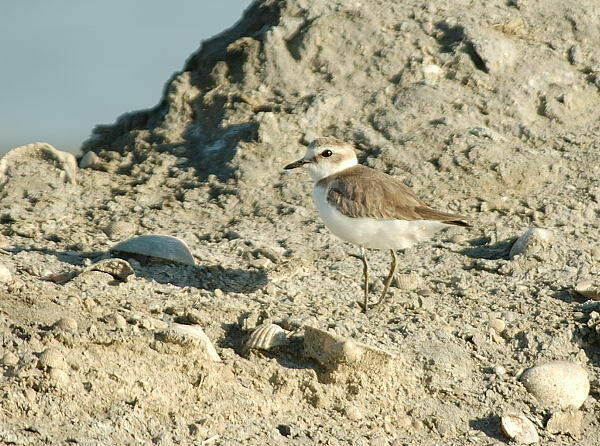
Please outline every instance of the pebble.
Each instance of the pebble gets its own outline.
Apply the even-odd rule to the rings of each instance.
[[[78,330],[78,325],[76,320],[70,317],[63,317],[55,322],[53,325],[54,328],[75,332]]]
[[[363,414],[362,412],[357,406],[353,405],[349,405],[345,408],[344,412],[347,418],[352,421],[357,421],[363,418]]]
[[[499,334],[503,332],[506,328],[506,323],[501,319],[494,317],[490,317],[489,320],[489,327]]]
[[[525,255],[533,253],[543,246],[547,244],[552,240],[553,236],[552,232],[539,228],[530,228],[515,241],[510,250],[509,255],[511,260],[520,255]]]
[[[501,417],[501,428],[505,435],[511,440],[521,444],[531,444],[539,442],[539,436],[534,424],[523,414],[510,414]]]
[[[600,300],[600,285],[594,283],[590,280],[586,280],[578,283],[574,288],[575,292],[584,297],[588,299],[595,300]]]
[[[12,281],[12,275],[10,271],[5,265],[1,264],[0,265],[0,283],[7,283]]]
[[[19,358],[12,352],[9,351],[4,354],[0,360],[1,364],[4,366],[8,366],[8,367],[17,365]]]
[[[119,328],[123,328],[127,327],[127,322],[126,320],[121,314],[117,313],[113,313],[104,317],[102,320],[108,324],[113,325]]]
[[[591,249],[591,254],[592,258],[598,261],[600,261],[600,247],[595,247]]]
[[[587,371],[582,367],[575,363],[567,361],[553,361],[539,364],[525,371],[520,379],[528,391],[546,408],[555,408],[566,409],[570,408],[577,409],[582,406],[589,393],[590,387]]]

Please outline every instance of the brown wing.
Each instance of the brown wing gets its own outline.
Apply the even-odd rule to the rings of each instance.
[[[358,165],[319,181],[319,186],[329,188],[327,198],[329,203],[336,206],[342,214],[352,218],[359,218],[363,217],[381,219],[418,220],[435,220],[450,224],[462,226],[470,226],[464,221],[464,217],[435,210],[429,207],[418,197],[406,185],[396,178],[362,165]]]

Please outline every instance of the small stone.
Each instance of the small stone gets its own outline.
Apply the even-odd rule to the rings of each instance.
[[[506,373],[506,369],[503,366],[499,365],[498,365],[493,368],[495,374],[500,377],[505,376],[507,372]]]
[[[594,260],[600,261],[600,247],[595,247],[591,249],[591,255]]]
[[[352,421],[357,421],[363,418],[363,416],[362,412],[357,406],[353,405],[349,405],[345,408],[344,412],[347,418]]]
[[[7,283],[12,281],[12,275],[9,269],[4,265],[0,264],[0,283]]]
[[[590,280],[586,280],[581,282],[580,282],[575,286],[574,290],[580,295],[588,299],[595,300],[600,300],[600,285],[596,285]]]
[[[580,411],[557,411],[552,414],[546,426],[547,431],[552,434],[567,434],[577,439],[581,437],[581,430],[583,418],[583,413]]]
[[[54,328],[61,329],[67,331],[76,332],[78,329],[78,325],[76,320],[70,317],[63,317],[54,323],[53,326]]]
[[[127,322],[126,320],[121,314],[117,313],[113,313],[104,317],[102,320],[108,324],[113,325],[119,328],[123,328],[127,327]]]
[[[501,417],[501,427],[503,432],[509,439],[522,444],[530,444],[537,443],[540,439],[534,424],[523,414],[510,414]]]
[[[590,386],[587,371],[578,364],[567,361],[552,361],[539,364],[525,371],[520,378],[526,388],[538,401],[544,408],[577,409],[583,404],[589,394]]]
[[[503,332],[506,328],[506,323],[501,319],[493,317],[490,317],[489,322],[489,327],[499,334]]]
[[[550,231],[538,228],[530,228],[514,242],[509,253],[509,257],[511,260],[520,255],[527,255],[534,254],[541,250],[541,248],[549,243],[552,239],[554,235]]]
[[[0,361],[3,366],[7,366],[8,367],[17,365],[19,359],[13,352],[7,351],[2,357]]]

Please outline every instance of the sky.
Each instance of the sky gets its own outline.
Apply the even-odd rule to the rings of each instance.
[[[121,113],[154,106],[159,100],[164,85],[171,75],[182,68],[188,56],[200,46],[200,42],[209,38],[236,23],[252,0],[105,0],[101,1],[81,0],[0,0],[0,156],[12,148],[38,141],[48,142],[59,149],[77,153],[82,142],[89,137],[94,125],[113,123]]]

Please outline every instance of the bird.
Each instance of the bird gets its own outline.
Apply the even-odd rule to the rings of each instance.
[[[318,137],[310,143],[303,158],[286,165],[285,170],[306,167],[313,182],[312,197],[319,215],[328,229],[340,239],[358,246],[363,266],[364,294],[361,310],[366,313],[369,308],[369,267],[365,249],[388,249],[391,254],[390,268],[380,298],[371,308],[379,306],[385,299],[397,267],[396,250],[404,250],[431,237],[438,231],[455,226],[471,228],[468,217],[432,209],[398,178],[372,168],[359,164],[354,147],[350,144],[332,137]]]

